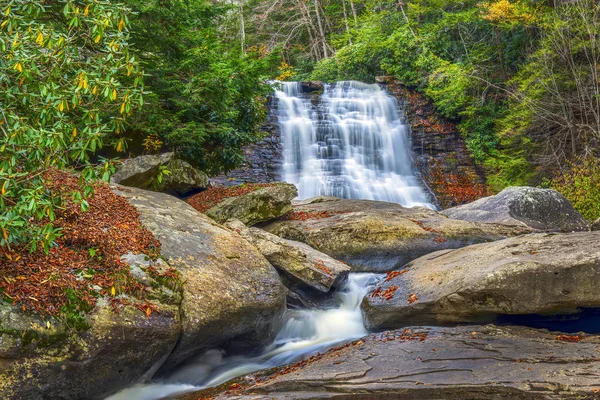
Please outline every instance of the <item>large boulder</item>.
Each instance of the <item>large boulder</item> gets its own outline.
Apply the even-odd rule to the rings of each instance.
[[[184,202],[166,194],[134,189],[115,188],[116,192],[125,197],[140,213],[141,221],[161,243],[161,254],[169,264],[181,273],[183,282],[183,300],[181,304],[182,333],[173,351],[163,366],[163,371],[167,371],[193,355],[209,348],[219,346],[230,340],[242,337],[250,343],[267,340],[273,331],[278,329],[285,306],[285,293],[277,272],[259,252],[243,238],[219,225]]]
[[[566,234],[541,233],[512,238],[492,243],[479,244],[455,250],[439,251],[415,260],[401,270],[391,273],[368,295],[363,299],[362,307],[368,328],[392,328],[414,324],[442,324],[466,322],[479,322],[493,320],[499,315],[536,314],[558,314],[576,312],[579,307],[600,307],[600,293],[597,289],[600,274],[600,232],[583,232]]]
[[[176,158],[173,153],[164,153],[159,155],[145,155],[125,160],[119,165],[116,172],[111,178],[111,182],[116,184],[172,194],[179,196],[183,196],[200,190],[209,187],[209,179],[206,174],[196,169],[185,161]],[[169,173],[162,173],[161,169],[166,169]]]
[[[520,327],[498,327],[490,325],[439,329],[419,328],[385,332],[336,348],[305,361],[265,372],[260,372],[225,383],[221,387],[175,397],[181,400],[189,400],[202,398],[250,400],[267,399],[279,400],[306,399],[399,399],[424,400],[436,399],[457,400],[490,400],[507,399],[530,400],[597,399],[600,388],[600,365],[598,353],[600,339],[597,335],[584,338],[562,336]]]
[[[126,305],[118,313],[114,312],[111,303],[102,297],[98,299],[95,309],[88,315],[80,315],[76,326],[66,325],[65,321],[21,312],[20,308],[0,301],[0,399],[103,399],[106,395],[150,377],[154,374],[174,348],[180,336],[181,329],[179,307],[181,296],[177,291],[173,291],[144,271],[150,263],[141,256],[125,255],[124,259],[135,272],[134,276],[146,285],[153,287],[152,302],[160,312],[153,312],[149,317],[133,305]],[[155,271],[161,273],[164,263],[152,262]],[[134,305],[137,300],[121,295],[121,300]]]
[[[600,218],[599,218],[592,224],[591,229],[593,231],[600,231]]]
[[[289,277],[313,289],[323,292],[329,292],[332,286],[346,275],[350,269],[348,265],[332,258],[325,254],[318,251],[303,243],[284,239],[260,229],[252,227],[248,228],[240,221],[231,221],[225,225],[238,233],[258,249],[273,266]]]
[[[247,193],[237,196],[225,198],[224,200],[205,211],[205,214],[219,223],[223,223],[231,219],[237,219],[250,226],[265,221],[271,220],[279,217],[287,213],[292,209],[291,200],[297,196],[297,189],[294,185],[287,183],[280,182],[258,187]]]
[[[475,243],[497,240],[529,231],[525,229],[455,220],[425,208],[404,208],[398,204],[363,200],[350,200],[322,197],[296,203],[293,212],[279,220],[273,221],[261,226],[265,230],[286,239],[302,242],[334,258],[350,264],[353,271],[383,272],[392,270],[425,254],[442,249],[463,247]]]
[[[576,231],[589,231],[589,224],[573,207],[569,201],[561,194],[554,190],[529,187],[508,187],[495,196],[486,197],[467,204],[448,209],[441,212],[451,218],[475,222],[492,223],[531,228],[536,230],[569,232]]]

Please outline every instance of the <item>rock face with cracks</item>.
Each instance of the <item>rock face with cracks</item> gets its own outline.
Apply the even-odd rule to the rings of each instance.
[[[277,272],[257,250],[238,235],[222,227],[184,202],[168,195],[136,189],[121,191],[116,189],[118,194],[123,195],[141,213],[141,221],[161,243],[161,253],[170,266],[175,268],[182,274],[183,286],[183,299],[180,306],[182,333],[174,349],[163,366],[164,370],[169,370],[191,356],[207,349],[221,345],[229,340],[243,336],[246,341],[265,341],[279,326],[285,306],[285,293]]]
[[[600,293],[597,288],[600,276],[600,232],[581,232],[567,234],[541,233],[512,238],[491,243],[479,244],[455,250],[444,250],[421,257],[391,274],[364,298],[362,305],[367,326],[374,329],[393,328],[414,324],[451,324],[463,322],[478,322],[494,320],[498,315],[543,314],[554,314],[576,312],[579,307],[600,307]]]
[[[493,241],[531,231],[526,228],[518,228],[499,225],[477,223],[450,219],[440,213],[424,208],[404,208],[398,204],[363,200],[350,200],[322,197],[296,203],[293,211],[287,218],[269,222],[260,227],[282,238],[303,242],[334,258],[348,263],[354,272],[383,272],[395,269],[414,259],[437,250],[462,247],[475,243]]]
[[[517,327],[502,328],[488,325],[451,328],[416,328],[385,332],[331,350],[308,361],[245,377],[225,383],[220,387],[177,397],[182,400],[207,398],[251,400],[266,399],[283,400],[318,399],[366,399],[429,400],[433,399],[468,400],[597,399],[600,386],[600,359],[598,354],[600,336],[584,338],[577,342],[562,341],[556,334]]]
[[[529,187],[510,187],[505,189],[497,195],[483,198],[467,204],[444,210],[444,214],[451,218],[475,222],[494,223],[514,226],[527,227],[537,230],[570,232],[575,231],[589,231],[589,224],[573,207],[569,201],[561,194],[554,190]]]

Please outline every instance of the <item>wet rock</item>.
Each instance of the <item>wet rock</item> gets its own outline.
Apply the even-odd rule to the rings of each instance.
[[[204,173],[196,169],[185,161],[175,158],[174,153],[166,153],[158,155],[146,155],[124,160],[118,167],[116,172],[111,179],[112,183],[133,187],[168,193],[179,196],[184,196],[188,194],[196,192],[209,186],[208,176]],[[161,172],[161,167],[166,169],[171,173],[163,174],[159,183],[158,176]]]
[[[569,232],[576,231],[586,231],[590,229],[586,220],[578,213],[564,196],[555,190],[529,187],[510,187],[505,189],[497,195],[483,198],[468,204],[444,210],[444,214],[451,218],[477,222],[493,223],[531,228],[536,230]]]
[[[600,218],[598,218],[591,226],[591,230],[594,231],[600,231]]]
[[[593,245],[600,243],[600,232],[582,232],[566,234],[534,234],[452,250],[439,251],[415,260],[379,284],[363,301],[362,306],[368,328],[394,328],[414,324],[441,324],[490,321],[501,315],[538,314],[563,314],[575,312],[581,307],[600,307],[600,295],[597,289],[597,283],[600,278],[600,247]]]
[[[237,219],[250,226],[260,222],[266,221],[277,218],[287,213],[292,209],[291,200],[297,196],[297,190],[295,186],[291,184],[280,182],[270,186],[262,187],[249,193],[234,197],[227,198],[218,204],[207,210],[205,214],[209,217],[220,223],[233,219]]]
[[[257,228],[248,228],[240,221],[233,221],[226,224],[226,226],[238,233],[256,247],[275,268],[286,273],[301,283],[321,292],[328,292],[334,284],[345,276],[350,270],[349,266],[318,251],[303,243],[284,239]]]
[[[600,337],[594,336],[575,342],[557,340],[557,334],[516,327],[498,327],[490,325],[439,329],[421,328],[386,332],[334,349],[307,362],[302,362],[272,371],[254,374],[224,384],[220,387],[177,397],[182,400],[202,398],[253,400],[258,399],[294,400],[299,399],[411,399],[418,400],[441,399],[468,400],[524,399],[595,399],[600,388],[600,364],[597,350],[600,345]]]
[[[181,304],[182,333],[176,346],[163,366],[163,371],[167,371],[193,355],[242,336],[248,343],[267,341],[271,333],[279,327],[285,306],[285,293],[277,272],[259,252],[243,238],[219,225],[184,202],[168,195],[136,189],[119,190],[115,188],[118,194],[123,195],[141,213],[141,221],[161,243],[161,252],[167,262],[182,274],[183,286],[183,300]]]
[[[463,247],[475,243],[497,240],[530,231],[525,229],[489,224],[484,224],[450,219],[443,215],[428,209],[417,207],[409,209],[397,204],[363,200],[350,200],[322,197],[295,203],[294,210],[287,218],[270,222],[261,226],[265,230],[283,238],[302,242],[334,258],[348,263],[354,271],[384,272],[389,271],[425,254],[442,249]]]
[[[324,86],[323,82],[317,81],[306,81],[300,83],[301,89],[303,93],[323,92]]]
[[[138,276],[144,284],[152,286],[152,303],[161,311],[152,313],[150,317],[132,305],[123,306],[117,315],[106,298],[99,298],[95,309],[88,315],[81,314],[76,326],[66,326],[64,321],[22,313],[19,308],[0,302],[0,398],[8,400],[35,399],[103,399],[106,395],[151,377],[162,364],[175,346],[181,334],[179,307],[181,294],[162,286],[148,275]],[[148,261],[138,264],[135,257],[128,257],[131,268],[140,271],[142,266],[147,266]],[[164,266],[153,262],[153,267],[160,272]],[[125,298],[130,304],[140,300]]]

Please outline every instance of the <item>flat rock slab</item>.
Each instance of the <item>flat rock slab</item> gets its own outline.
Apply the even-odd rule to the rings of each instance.
[[[323,197],[295,203],[293,211],[282,219],[270,222],[260,227],[283,238],[302,242],[334,258],[348,263],[354,272],[383,272],[393,270],[418,257],[442,249],[463,247],[474,243],[489,242],[524,233],[529,233],[530,229],[478,223],[450,219],[439,213],[422,207],[404,208],[400,204],[363,200],[351,200]]]
[[[560,193],[554,190],[529,187],[508,187],[495,196],[485,197],[474,202],[445,210],[441,212],[451,218],[475,222],[494,223],[515,226],[528,227],[536,230],[547,231],[557,231],[568,232],[589,230],[589,224],[573,207],[569,201]]]
[[[490,243],[474,245],[459,249],[436,252],[415,260],[401,269],[389,274],[374,290],[363,299],[362,307],[368,328],[384,329],[417,324],[440,324],[493,321],[498,315],[541,314],[558,314],[576,312],[579,307],[600,307],[600,292],[597,287],[600,280],[600,232],[531,234]]]
[[[466,400],[507,399],[600,399],[600,336],[590,336],[578,342],[567,342],[581,338],[560,337],[556,334],[525,328],[487,325],[450,328],[415,328],[385,332],[329,351],[306,362],[302,362],[273,371],[251,375],[227,383],[218,388],[180,397],[187,400],[206,398],[227,399],[313,399],[317,398],[354,399],[447,399]]]

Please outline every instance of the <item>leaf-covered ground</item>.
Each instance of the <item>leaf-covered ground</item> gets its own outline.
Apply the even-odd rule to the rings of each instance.
[[[209,209],[228,198],[240,196],[254,191],[264,187],[273,186],[273,184],[245,184],[241,185],[228,187],[213,187],[208,189],[193,196],[187,200],[190,205],[200,212],[204,213]]]
[[[127,301],[119,294],[127,294],[139,300],[135,305],[149,316],[157,308],[145,300],[146,286],[134,279],[127,264],[121,261],[121,256],[127,253],[140,254],[156,257],[160,251],[160,244],[147,229],[142,226],[137,210],[124,199],[111,191],[107,184],[101,183],[95,185],[95,195],[89,199],[89,211],[83,212],[79,205],[69,201],[56,215],[55,226],[62,228],[62,235],[46,255],[41,249],[30,254],[26,246],[10,249],[0,248],[0,296],[6,301],[20,306],[23,311],[34,311],[45,316],[85,312],[94,308],[98,296],[107,296],[116,313]],[[80,187],[79,179],[69,173],[53,170],[46,173],[46,189],[54,195],[61,195],[66,198]],[[171,275],[175,271],[166,271]]]

